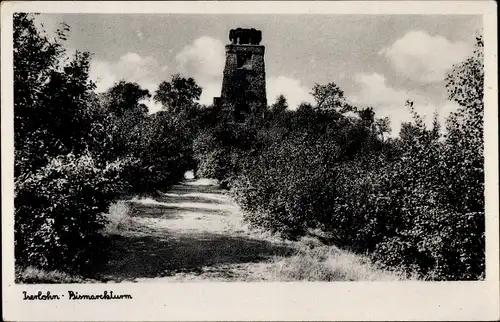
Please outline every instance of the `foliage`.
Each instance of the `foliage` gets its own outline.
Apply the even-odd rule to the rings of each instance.
[[[447,140],[441,140],[438,127],[427,131],[421,119],[415,116],[415,123],[404,139],[405,151],[398,166],[391,171],[391,184],[400,197],[396,201],[400,208],[394,216],[398,215],[412,219],[399,229],[394,237],[390,238],[385,237],[383,242],[378,244],[374,256],[386,265],[398,266],[431,276],[435,279],[476,279],[484,275],[484,204],[480,203],[484,196],[483,184],[484,179],[471,173],[471,163],[464,167],[462,159],[450,158],[449,151],[455,149],[454,143]],[[467,158],[478,159],[477,150]],[[477,199],[469,198],[471,191]],[[461,178],[469,178],[465,183]]]
[[[172,75],[171,81],[165,81],[161,83],[154,96],[154,100],[162,104],[163,110],[161,119],[168,120],[171,126],[179,127],[172,131],[183,137],[176,141],[180,146],[175,146],[182,156],[179,166],[175,171],[180,171],[193,170],[196,174],[197,162],[194,156],[193,142],[201,129],[205,126],[211,123],[214,118],[213,110],[202,106],[196,102],[200,97],[202,93],[202,88],[197,85],[194,79],[190,77],[186,78],[182,77],[178,74]],[[158,137],[158,139],[166,140],[168,132],[164,132],[163,137]],[[181,179],[184,172],[177,175]],[[169,146],[172,148],[174,142]]]
[[[165,112],[159,112],[150,116],[144,124],[144,134],[142,141],[140,153],[134,156],[140,161],[127,171],[127,178],[133,186],[133,191],[142,192],[156,191],[158,189],[167,189],[172,185],[182,180],[186,171],[192,169],[192,144],[191,139],[186,130],[185,122],[174,117]]]
[[[107,147],[105,160],[112,160],[116,158],[124,158],[132,161],[123,167],[122,180],[122,191],[129,193],[143,193],[160,189],[166,189],[183,178],[185,171],[192,169],[194,165],[192,154],[192,142],[194,134],[197,130],[196,117],[198,106],[194,101],[201,91],[192,78],[186,79],[174,75],[171,82],[163,82],[156,93],[154,98],[163,100],[164,110],[148,116],[148,107],[142,102],[151,97],[150,93],[135,83],[120,81],[103,94],[100,100],[105,116],[108,131],[108,135],[103,142]]]
[[[99,232],[103,228],[104,222],[102,214],[107,208],[115,193],[114,184],[120,167],[119,163],[111,163],[102,169],[97,168],[89,155],[78,156],[70,154],[52,159],[48,164],[35,172],[22,175],[16,178],[15,191],[15,207],[16,211],[15,220],[15,252],[17,264],[23,266],[30,265],[45,269],[59,269],[73,271],[79,271],[88,268],[103,248],[103,239]]]
[[[337,84],[332,82],[325,85],[315,84],[312,90],[311,94],[315,100],[316,104],[315,107],[319,110],[336,110],[340,112],[344,112],[352,110],[352,108],[346,101],[344,96],[344,92],[339,88]]]
[[[484,102],[483,98],[484,82],[483,42],[482,37],[478,36],[474,52],[472,56],[462,63],[455,66],[453,70],[447,75],[447,86],[449,97],[460,105],[459,110],[450,116],[447,121],[447,132],[445,139],[447,143],[443,152],[447,170],[446,177],[454,179],[447,183],[451,186],[448,196],[457,208],[469,212],[484,212]]]
[[[121,117],[129,114],[133,117],[142,117],[146,115],[148,111],[147,106],[140,102],[151,97],[149,90],[143,89],[136,83],[130,83],[123,80],[115,84],[102,96],[102,104],[107,108],[110,113],[117,117]]]
[[[205,177],[217,179],[226,188],[234,178],[241,170],[247,156],[252,154],[257,133],[256,128],[256,119],[247,118],[245,122],[235,122],[232,111],[219,111],[217,120],[213,125],[201,130],[193,143],[194,156],[198,164],[198,174]]]
[[[98,232],[103,223],[101,212],[107,208],[108,201],[113,198],[112,188],[114,166],[106,167],[97,167],[90,152],[100,135],[101,121],[93,92],[94,86],[88,77],[90,54],[77,52],[71,60],[64,58],[65,52],[61,44],[69,28],[65,25],[57,33],[57,38],[52,40],[35,28],[32,15],[17,12],[14,16],[14,69],[15,183],[15,254],[17,264],[23,266],[30,265],[43,268],[59,268],[79,270],[88,266],[98,249],[102,249],[102,242]]]
[[[57,32],[58,38],[51,41],[45,34],[37,31],[33,21],[33,17],[24,13],[14,14],[14,81],[15,171],[16,175],[36,169],[46,164],[51,158],[61,154],[66,154],[72,151],[80,153],[87,149],[88,143],[92,139],[88,130],[92,125],[93,111],[89,106],[94,85],[88,78],[90,54],[77,52],[69,63],[64,57],[64,50],[61,44],[69,27],[65,25]]]
[[[456,66],[447,78],[447,87],[451,98],[462,107],[448,119],[446,135],[442,136],[437,113],[431,128],[427,127],[423,119],[415,112],[412,101],[406,104],[413,117],[413,123],[404,123],[399,138],[389,140],[384,136],[391,129],[388,120],[377,118],[372,108],[358,109],[351,107],[360,117],[349,117],[343,114],[343,92],[333,85],[316,85],[313,90],[317,105],[302,104],[296,112],[288,111],[280,118],[270,112],[266,123],[259,128],[254,147],[258,151],[251,159],[239,159],[240,169],[231,186],[232,195],[245,212],[245,219],[252,224],[269,230],[290,239],[297,239],[315,229],[319,229],[336,245],[366,254],[385,267],[400,269],[436,280],[471,280],[484,277],[484,189],[483,156],[482,41],[479,36],[476,50],[471,58]]]
[[[387,117],[383,118],[379,118],[375,120],[374,124],[376,133],[379,135],[380,135],[381,140],[384,140],[385,138],[385,134],[390,134],[391,132],[390,119]]]
[[[164,112],[149,116],[147,106],[142,103],[151,97],[150,93],[135,83],[120,81],[103,94],[94,94],[95,86],[89,79],[90,54],[77,52],[72,60],[66,58],[62,43],[69,28],[65,24],[52,41],[43,32],[36,29],[32,15],[21,13],[14,15],[14,79],[15,151],[15,251],[17,264],[23,267],[30,265],[36,268],[70,271],[85,270],[104,249],[103,238],[100,231],[104,223],[103,214],[111,202],[127,194],[150,191],[160,188],[167,188],[182,179],[185,171],[192,167],[192,134],[188,129],[194,128],[192,114],[171,114]],[[199,97],[201,90],[191,78],[186,81],[174,76],[169,103],[196,106],[192,100]]]
[[[147,90],[143,89],[136,83],[129,83],[122,80],[115,84],[98,98],[102,116],[102,121],[106,132],[106,136],[102,137],[100,142],[96,142],[93,149],[99,149],[103,155],[99,156],[105,160],[113,160],[117,158],[132,157],[137,157],[143,148],[143,139],[145,135],[145,124],[147,117],[148,107],[141,102],[151,96]]]
[[[271,111],[278,113],[281,113],[288,109],[288,104],[286,99],[284,95],[283,96],[282,94],[278,96],[275,103],[271,106]]]
[[[193,78],[183,78],[178,74],[174,74],[170,82],[165,81],[161,83],[154,97],[155,101],[161,103],[165,109],[173,113],[177,113],[184,109],[192,107],[194,101],[200,98],[202,91],[201,87],[198,86]]]
[[[216,106],[202,106],[196,103],[203,92],[194,79],[173,75],[169,81],[162,82],[155,94],[123,79],[101,95],[94,94],[95,85],[89,80],[90,53],[76,52],[72,59],[66,58],[62,44],[69,29],[65,24],[58,30],[56,40],[35,29],[32,15],[21,13],[14,15],[15,212],[15,242],[16,260],[19,265],[45,269],[86,270],[102,249],[103,213],[111,202],[124,194],[148,192],[169,187],[182,179],[185,171],[195,168],[200,175],[217,179],[227,188],[244,211],[245,221],[291,239],[298,239],[314,230],[321,231],[326,241],[368,256],[389,268],[401,269],[437,280],[471,280],[484,277],[484,202],[483,89],[484,85],[483,40],[478,36],[474,54],[447,74],[446,83],[449,97],[461,107],[447,119],[446,130],[442,136],[437,113],[430,129],[415,111],[412,102],[406,102],[414,121],[403,124],[398,138],[388,138],[390,123],[388,118],[379,118],[371,107],[360,109],[347,103],[344,93],[335,83],[317,84],[311,89],[315,104],[303,103],[295,110],[289,110],[286,99],[282,94],[265,113],[252,113],[248,102],[256,98],[241,95],[245,79],[236,74],[230,95],[236,106],[220,109]],[[163,111],[150,115],[144,101],[152,97],[163,106]]]

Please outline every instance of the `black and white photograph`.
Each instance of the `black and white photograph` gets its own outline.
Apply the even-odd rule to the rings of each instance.
[[[117,286],[151,285],[151,292],[168,291],[169,286],[246,283],[251,285],[362,282],[385,285],[481,282],[498,279],[498,255],[488,262],[487,247],[498,247],[498,239],[488,246],[487,227],[498,236],[498,208],[488,207],[488,202],[498,205],[498,194],[488,200],[485,189],[487,180],[498,189],[497,154],[486,160],[485,134],[498,137],[496,113],[497,104],[485,104],[486,91],[497,93],[496,82],[485,84],[487,48],[496,50],[497,38],[486,37],[483,14],[334,13],[169,12],[165,3],[166,12],[100,12],[12,10],[10,19],[12,43],[9,56],[2,55],[2,61],[10,59],[11,104],[2,104],[2,173],[11,164],[11,211],[2,210],[2,222],[9,216],[12,241],[9,245],[13,260],[13,283],[24,290],[14,296],[25,303],[40,300],[111,300],[125,305],[138,295]],[[4,122],[10,122],[11,159],[4,158]],[[67,285],[107,286],[93,292],[67,287],[56,293],[52,287]],[[487,0],[477,2],[494,9]],[[2,63],[2,83],[7,78]]]

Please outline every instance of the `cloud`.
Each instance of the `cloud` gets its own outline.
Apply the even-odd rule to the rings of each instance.
[[[195,40],[193,43],[186,46],[176,55],[176,59],[181,68],[188,70],[205,77],[221,77],[224,66],[225,58],[225,51],[224,46],[221,40],[213,38],[207,36],[203,36]]]
[[[353,102],[368,103],[375,105],[385,105],[389,103],[392,105],[404,105],[405,101],[409,98],[408,92],[403,90],[399,90],[389,87],[386,83],[386,79],[383,75],[376,73],[368,74],[360,73],[355,76],[355,81],[361,88],[360,93],[353,98]]]
[[[148,89],[152,95],[156,90],[161,80],[158,75],[158,71],[164,71],[169,68],[166,66],[161,66],[156,59],[151,56],[142,57],[136,53],[130,52],[123,55],[116,61],[107,61],[95,59],[91,61],[90,72],[90,77],[97,84],[96,92],[104,92],[117,82],[123,79],[128,82],[136,82],[142,87]],[[151,113],[155,112],[161,109],[161,105],[156,103],[152,99],[145,102],[149,107]]]
[[[424,83],[443,82],[446,73],[453,65],[462,61],[467,57],[471,49],[465,42],[451,42],[440,35],[432,36],[423,31],[410,31],[401,38],[394,42],[391,46],[380,51],[379,54],[384,55],[389,61],[395,70],[412,80]]]
[[[182,72],[187,75],[194,77],[196,81],[203,89],[202,95],[199,101],[203,104],[211,104],[213,101],[213,97],[219,97],[221,92],[222,78],[225,61],[225,46],[221,40],[206,36],[197,39],[192,43],[186,46],[176,55],[176,59]],[[296,108],[302,101],[312,102],[312,98],[309,93],[309,89],[303,86],[299,80],[284,76],[270,76],[266,78],[267,86],[267,96],[269,104],[273,104],[278,95],[283,94],[287,98],[290,108]]]
[[[310,89],[301,84],[299,80],[292,78],[284,76],[279,76],[277,77],[268,77],[266,89],[268,102],[269,105],[273,104],[278,96],[282,93],[286,98],[288,103],[289,109],[295,110],[302,102],[307,102],[312,103],[314,100],[310,93]]]
[[[96,59],[91,62],[90,75],[97,85],[96,92],[104,92],[114,84],[122,79],[131,82],[136,82],[143,87],[154,86],[158,84],[159,80],[156,76],[157,71],[165,68],[165,66],[160,66],[158,62],[151,56],[143,57],[135,53],[130,52],[123,55],[116,61],[105,61]]]
[[[123,55],[116,61],[108,61],[96,59],[91,59],[90,74],[90,78],[97,84],[96,93],[104,92],[117,82],[123,79],[129,82],[136,82],[142,87],[147,89],[153,94],[161,80],[157,77],[158,71],[166,71],[169,67],[161,65],[151,56],[142,57],[136,53],[130,52]],[[62,19],[50,14],[41,14],[34,17],[36,28],[45,30],[50,37],[56,37],[55,32],[62,22]],[[143,102],[148,105],[150,112],[155,112],[161,109],[161,104],[157,104],[152,100],[147,100]],[[76,50],[66,46],[66,51],[63,59],[72,60]],[[136,34],[138,38],[143,39],[142,32],[138,30]]]
[[[193,77],[203,90],[199,102],[202,104],[212,104],[213,98],[220,96],[220,92],[222,81],[222,77],[225,60],[225,47],[221,40],[206,36],[197,39],[192,43],[185,46],[176,56],[176,60],[179,65],[179,69],[184,75]]]
[[[396,89],[388,85],[384,76],[377,73],[367,74],[361,73],[356,75],[355,81],[359,88],[355,95],[352,95],[350,100],[354,105],[361,106],[369,106],[373,107],[377,117],[387,117],[391,120],[392,136],[397,136],[401,128],[401,122],[411,122],[412,118],[409,108],[405,106],[406,99],[414,102],[415,109],[424,119],[428,127],[432,124],[434,112],[438,112],[440,124],[444,125],[446,117],[453,111],[457,109],[458,105],[451,101],[431,102],[423,95],[402,89]]]

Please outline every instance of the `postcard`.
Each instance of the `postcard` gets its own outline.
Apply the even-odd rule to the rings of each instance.
[[[3,319],[10,321],[377,320],[496,320],[500,318],[499,270],[497,20],[494,1],[312,1],[60,2],[2,2],[2,171]]]

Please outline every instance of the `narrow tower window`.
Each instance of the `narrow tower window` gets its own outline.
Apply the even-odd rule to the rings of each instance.
[[[237,55],[237,68],[240,68],[251,69],[252,65],[252,57],[251,53],[242,53]]]

